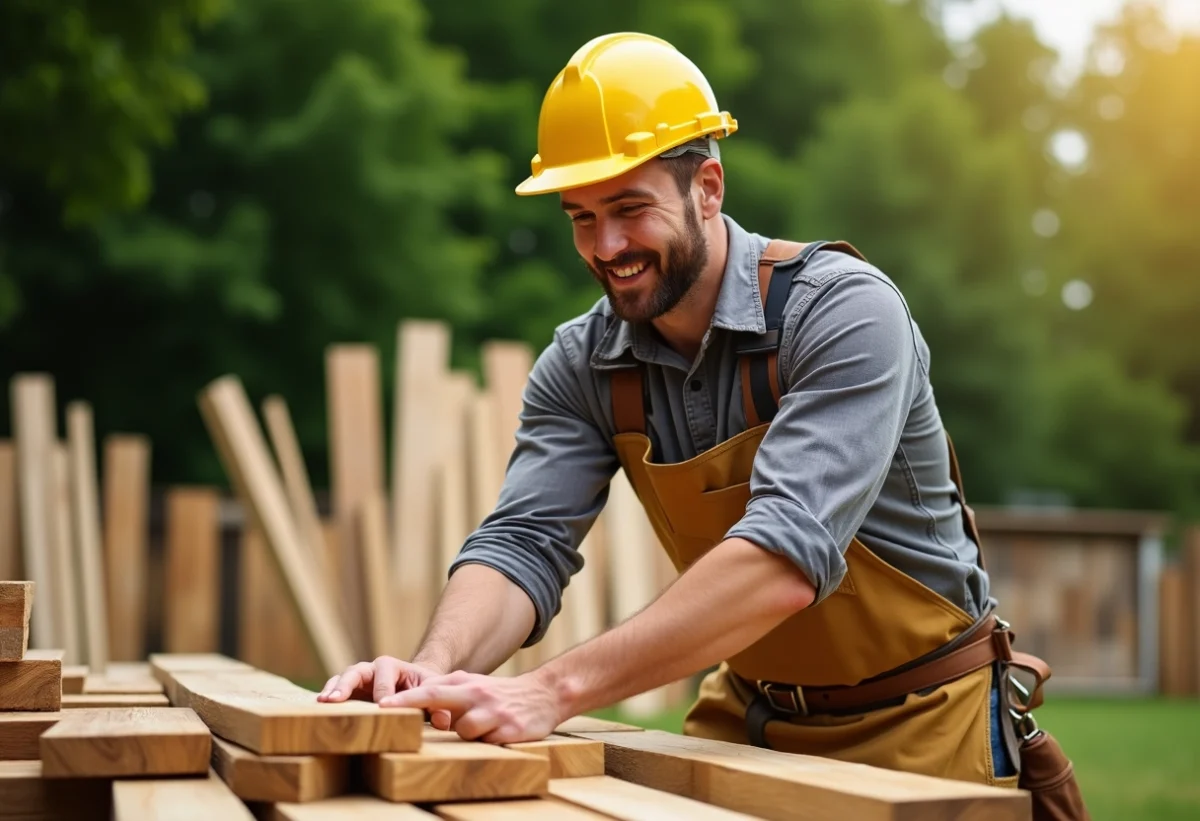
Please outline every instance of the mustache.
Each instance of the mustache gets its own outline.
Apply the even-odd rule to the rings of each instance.
[[[644,262],[648,264],[656,264],[660,258],[657,253],[649,251],[629,251],[621,254],[611,260],[603,261],[594,256],[593,263],[597,271],[602,271],[608,268],[622,267],[640,262]]]

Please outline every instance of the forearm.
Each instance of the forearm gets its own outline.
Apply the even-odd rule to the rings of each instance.
[[[574,715],[602,707],[687,676],[735,655],[813,601],[816,590],[792,562],[742,539],[729,539],[709,551],[645,609],[615,628],[548,662],[536,672],[558,693],[566,713]]]
[[[534,627],[535,615],[533,604],[523,590],[493,568],[479,564],[465,564],[452,574],[439,601],[420,646],[412,661],[447,672],[458,670],[480,673],[491,673],[519,649]]]

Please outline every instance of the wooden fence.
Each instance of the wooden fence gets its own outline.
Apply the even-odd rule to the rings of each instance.
[[[160,487],[151,477],[151,442],[136,433],[109,432],[96,439],[86,401],[67,403],[65,437],[60,430],[52,375],[20,374],[10,384],[14,423],[10,440],[0,440],[0,579],[32,578],[39,586],[30,646],[63,648],[67,664],[87,664],[102,672],[108,660],[142,660],[151,652],[223,652],[270,671],[315,683],[355,660],[412,652],[444,582],[446,568],[469,531],[492,509],[500,488],[534,352],[519,343],[492,341],[481,350],[482,382],[449,367],[450,330],[439,322],[416,321],[399,324],[390,417],[385,412],[380,351],[361,344],[331,345],[325,358],[330,488],[313,490],[284,396],[271,395],[255,409],[236,375],[224,375],[198,389],[198,406],[233,487],[229,494],[212,487]],[[995,594],[1018,634],[1018,647],[1044,656],[1056,670],[1050,691],[1195,695],[1200,675],[1200,531],[1193,531],[1180,560],[1164,558],[1163,538],[1170,522],[1162,515],[1103,511],[1042,513],[980,508],[978,514]],[[518,653],[501,672],[520,672],[626,618],[652,599],[674,576],[624,475],[617,473],[607,506],[582,548],[588,562],[564,594],[563,609],[543,641]],[[693,682],[679,682],[625,703],[632,713],[659,711],[689,698]]]

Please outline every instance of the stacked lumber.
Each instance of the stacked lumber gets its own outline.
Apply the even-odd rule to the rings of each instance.
[[[401,321],[396,339],[389,452],[384,448],[385,395],[380,351],[370,344],[334,344],[324,357],[330,483],[326,516],[322,515],[285,398],[275,393],[262,400],[261,419],[239,377],[227,373],[200,390],[198,405],[243,515],[243,577],[255,580],[252,594],[240,600],[247,651],[238,655],[256,665],[297,679],[322,680],[355,662],[383,655],[412,657],[447,578],[447,571],[467,536],[494,509],[514,444],[525,386],[535,357],[529,345],[491,340],[480,349],[481,377],[450,366],[451,334],[447,324],[428,320]],[[562,609],[540,644],[519,650],[498,672],[520,673],[594,636],[645,606],[675,575],[622,472],[613,479],[611,502],[580,547],[586,564],[565,591]],[[689,696],[689,682],[678,682],[629,700],[624,706],[633,714],[658,712]],[[285,661],[268,658],[271,645],[292,647]],[[259,623],[272,625],[270,638],[248,635]],[[189,650],[219,650],[212,642]],[[388,603],[404,601],[402,610]]]
[[[168,704],[0,713],[0,818],[137,821],[152,819],[277,819],[281,821],[392,821],[396,819],[547,819],[732,821],[736,819],[897,819],[972,817],[1017,821],[1030,818],[1028,794],[698,739],[585,717],[569,719],[543,740],[499,745],[467,740],[425,724],[421,710],[385,709],[368,702],[325,703],[286,679],[220,654],[153,654],[137,671],[160,684]]]

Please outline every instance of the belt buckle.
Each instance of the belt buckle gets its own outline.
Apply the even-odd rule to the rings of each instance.
[[[799,685],[783,685],[771,682],[760,682],[759,688],[770,704],[779,711],[793,715],[804,716],[808,714],[807,706],[803,693],[803,688]]]

